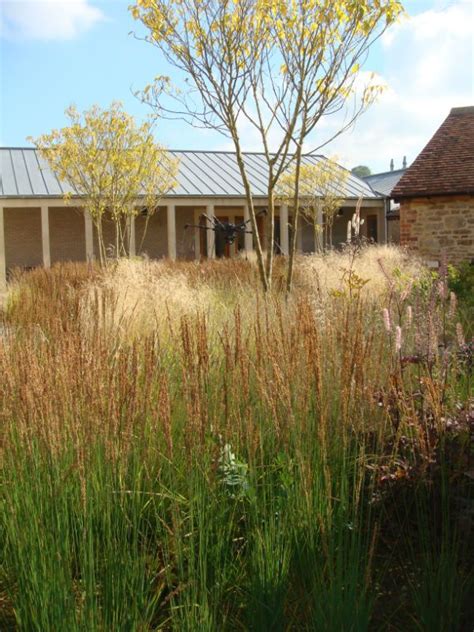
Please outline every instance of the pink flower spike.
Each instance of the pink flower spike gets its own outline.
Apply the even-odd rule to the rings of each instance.
[[[451,318],[453,318],[455,314],[457,306],[457,298],[455,293],[451,291],[450,296],[450,301],[449,314]]]
[[[402,330],[400,326],[397,326],[396,329],[395,344],[395,348],[396,352],[400,352],[401,351],[402,341]]]
[[[389,332],[391,331],[391,325],[390,316],[389,312],[387,308],[384,308],[383,311],[383,318],[386,331]]]

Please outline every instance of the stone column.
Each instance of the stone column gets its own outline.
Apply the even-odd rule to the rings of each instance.
[[[388,240],[387,213],[390,203],[388,200],[378,214],[378,241],[382,244],[386,244]],[[388,208],[386,207],[388,203]]]
[[[169,204],[167,207],[167,229],[168,251],[168,256],[172,261],[176,260],[177,253],[176,236],[176,210],[174,204]]]
[[[49,268],[51,266],[50,243],[49,220],[49,210],[48,206],[41,206],[41,227],[42,243],[43,265],[45,268]]]
[[[86,257],[86,261],[89,262],[93,261],[94,257],[93,232],[93,224],[92,219],[88,211],[84,210],[85,230],[85,241]]]
[[[297,236],[296,243],[296,252],[301,254],[303,251],[303,235],[302,231],[303,227],[301,214],[298,218]]]
[[[200,261],[201,257],[201,229],[195,227],[194,232],[194,248],[195,260]],[[195,208],[193,218],[194,216],[194,223],[197,227],[200,223],[200,218],[201,212]]]
[[[136,238],[135,221],[135,217],[134,215],[129,218],[130,241],[130,245],[129,247],[130,251],[129,253],[130,257],[135,257],[136,255]]]
[[[323,251],[323,238],[324,240],[323,231],[323,213],[321,208],[318,204],[317,215],[317,221],[319,229],[319,233],[316,239],[316,243],[314,244],[315,252],[319,252],[319,253]]]
[[[244,236],[244,247],[246,254],[253,252],[253,234],[246,232]],[[249,209],[247,203],[244,207],[244,220],[246,221],[250,219]],[[250,222],[246,226],[246,231],[252,231],[252,226]]]
[[[288,205],[284,204],[280,206],[280,243],[281,251],[283,255],[289,255],[289,237],[288,214]]]
[[[4,220],[4,208],[0,205],[0,293],[6,291],[6,258],[5,243]]]
[[[216,254],[215,249],[215,232],[212,230],[206,230],[207,246],[207,255],[209,259],[215,258]],[[206,208],[206,213],[208,217],[212,220],[214,216],[214,205],[208,205]],[[206,224],[209,228],[211,226],[210,222],[206,220]]]

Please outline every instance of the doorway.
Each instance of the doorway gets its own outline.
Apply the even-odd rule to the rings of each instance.
[[[368,215],[366,219],[367,225],[367,239],[375,243],[379,242],[378,241],[378,220],[377,215]]]
[[[213,248],[214,252],[212,254],[217,258],[229,258],[232,254],[231,250],[234,248],[234,243],[232,246],[226,242],[221,231],[209,231],[209,222],[204,215],[201,215],[199,219],[199,226],[207,227],[207,230],[200,230],[200,251],[209,259],[208,244],[208,233],[211,232]],[[217,219],[222,222],[228,222],[230,217],[222,215],[216,215]]]
[[[228,258],[236,256],[245,249],[245,233],[239,233],[232,244],[226,243],[223,233],[218,231],[211,233],[212,237],[213,251],[212,255],[218,258]],[[222,222],[230,222],[238,224],[244,221],[243,215],[231,212],[227,214],[223,214],[216,212],[215,217]],[[209,257],[207,235],[212,231],[201,229],[199,233],[201,255],[205,257]],[[262,247],[265,236],[265,218],[261,215],[257,217],[257,227]],[[208,227],[209,223],[203,214],[199,216],[199,226]],[[250,224],[247,224],[247,230],[251,230]],[[241,209],[237,209],[241,212]]]

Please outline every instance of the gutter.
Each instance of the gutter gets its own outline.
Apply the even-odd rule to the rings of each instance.
[[[408,194],[397,195],[393,197],[394,201],[398,203],[401,201],[409,199],[413,199],[442,197],[465,196],[474,196],[474,190],[465,190],[467,191],[435,192],[425,193],[421,192],[407,193]]]

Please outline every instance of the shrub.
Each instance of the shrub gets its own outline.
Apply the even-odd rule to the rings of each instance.
[[[460,312],[467,335],[474,335],[474,264],[466,261],[457,267],[451,266],[449,269],[449,284],[450,288],[456,295],[460,304]]]

